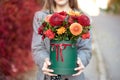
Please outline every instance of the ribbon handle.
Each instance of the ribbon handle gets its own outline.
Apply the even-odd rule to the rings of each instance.
[[[51,45],[53,49],[53,47],[56,47],[56,59],[58,61],[58,57],[60,53],[60,57],[62,62],[64,61],[63,54],[62,54],[62,50],[64,50],[67,46],[72,46],[72,44],[63,44],[61,43],[61,44],[53,44],[53,43]],[[60,50],[59,49],[60,49]],[[60,52],[59,52],[60,51]]]

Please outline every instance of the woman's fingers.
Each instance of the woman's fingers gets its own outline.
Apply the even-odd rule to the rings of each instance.
[[[72,76],[76,76],[81,74],[83,72],[84,68],[85,67],[81,66],[74,69],[79,72],[77,72],[77,73],[72,75]]]
[[[80,67],[81,63],[82,63],[80,58],[77,58],[77,63]]]
[[[83,71],[84,70],[81,70],[75,74],[71,75],[73,76],[77,76],[80,75]]]
[[[51,76],[56,76],[58,75],[47,72],[42,72],[46,75]]]
[[[78,67],[74,69],[79,72],[77,72],[77,73],[72,75],[72,76],[76,76],[81,74],[83,72],[84,68],[84,66],[81,61],[79,57],[77,61]]]
[[[51,64],[49,60],[49,58],[46,58],[44,63],[43,66],[42,70],[45,75],[52,76],[58,76],[55,74],[50,73],[55,71],[53,71],[53,70],[48,68]]]
[[[83,70],[85,68],[82,66],[75,68],[76,71],[81,70]]]
[[[42,68],[42,71],[45,72],[53,72],[53,70],[52,69]]]
[[[74,69],[76,70],[79,70],[84,69],[84,65],[82,63],[81,59],[79,57],[77,61],[78,67]]]
[[[44,64],[43,63],[43,68],[48,68],[50,64],[51,65],[51,63],[50,63],[49,58],[46,58]]]
[[[46,59],[43,65],[42,71],[45,72],[53,72],[53,70],[52,69],[48,69],[48,68],[51,63],[50,64],[49,60]]]
[[[45,62],[47,65],[51,65],[51,63],[48,57],[47,59],[46,57]]]

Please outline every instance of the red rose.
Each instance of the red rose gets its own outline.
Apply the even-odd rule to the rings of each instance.
[[[44,32],[44,35],[48,37],[49,39],[53,39],[55,35],[54,34],[51,29],[48,29],[48,30]]]
[[[89,39],[90,37],[90,33],[88,32],[82,35],[82,39]]]
[[[78,16],[71,16],[73,20],[78,20]]]
[[[54,13],[51,17],[49,22],[51,26],[60,26],[63,22],[65,18],[65,17],[57,13]]]
[[[45,35],[42,35],[42,40],[46,39],[45,38]]]
[[[74,23],[74,19],[70,16],[68,19],[68,23],[70,23],[70,24]]]
[[[42,22],[42,24],[38,29],[38,34],[42,34],[41,35],[43,34],[43,30],[46,25],[45,21],[43,24]]]
[[[78,20],[78,17],[76,16],[70,16],[68,19],[68,23],[72,24],[73,23]]]
[[[43,25],[41,25],[38,29],[38,34],[41,34],[42,36],[43,32]]]
[[[64,11],[57,13],[59,14],[66,17],[67,15],[68,14]]]
[[[83,14],[78,17],[78,22],[83,26],[90,26],[90,21],[88,17],[85,15]]]

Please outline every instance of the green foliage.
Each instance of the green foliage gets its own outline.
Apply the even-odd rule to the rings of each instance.
[[[111,12],[118,14],[120,14],[120,0],[110,0],[109,5],[108,3],[108,7],[106,11]]]

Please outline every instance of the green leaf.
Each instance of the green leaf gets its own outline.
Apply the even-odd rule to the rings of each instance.
[[[89,30],[90,29],[94,26],[89,26]]]

